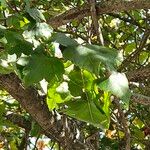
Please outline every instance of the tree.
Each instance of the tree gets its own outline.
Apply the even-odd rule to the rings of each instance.
[[[0,94],[0,145],[2,149],[44,149],[44,147],[49,147],[49,149],[79,150],[118,149],[124,150],[137,149],[149,149],[150,127],[149,117],[150,111],[150,51],[150,1],[146,0],[133,0],[129,1],[125,0],[96,1],[73,0],[69,1],[63,0],[51,0],[47,1],[41,0],[0,0],[0,87],[1,87]]]

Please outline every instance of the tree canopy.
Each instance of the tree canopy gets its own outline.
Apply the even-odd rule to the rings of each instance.
[[[144,0],[69,0],[0,0],[0,149],[12,150],[31,149],[45,150],[49,149],[60,150],[128,150],[148,150],[150,146],[150,42],[150,0]]]

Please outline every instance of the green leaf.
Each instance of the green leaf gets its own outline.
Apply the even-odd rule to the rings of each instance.
[[[3,104],[0,100],[0,121],[3,117],[4,112],[5,114],[5,107],[4,102]]]
[[[93,75],[89,72],[86,70],[82,70],[82,77],[84,81],[84,89],[87,91],[89,91],[93,89],[94,87],[93,88],[94,84],[93,86],[94,79],[95,81],[94,75]]]
[[[92,88],[94,78],[91,73],[85,70],[75,69],[77,70],[74,70],[70,72],[68,78],[69,76],[69,80],[70,79],[68,83],[69,89],[72,95],[75,96],[79,96],[81,95],[83,91],[81,90],[84,89],[85,91],[89,91],[93,89]]]
[[[150,57],[149,58],[150,53],[148,52],[149,51],[145,52],[144,51],[140,53],[139,58],[139,62],[142,64],[146,62],[146,61],[149,62],[150,62]],[[147,61],[148,59],[149,61]]]
[[[31,43],[25,40],[24,40],[23,36],[19,33],[12,31],[8,31],[8,29],[5,33],[5,37],[7,41],[7,45],[6,43],[5,48],[7,49],[8,53],[12,55],[13,54],[17,54],[15,55],[20,56],[23,52],[23,54],[27,55],[31,54],[33,46]]]
[[[81,72],[81,70],[75,70],[71,71],[69,75],[69,79],[70,79],[68,83],[70,93],[74,96],[80,96],[82,93],[83,86],[83,82]]]
[[[5,38],[6,38],[8,43],[15,43],[19,41],[24,40],[23,36],[19,33],[17,32],[7,30],[5,33]]]
[[[62,33],[55,33],[52,35],[52,39],[51,40],[56,42],[66,47],[69,46],[76,46],[79,44],[77,42],[69,37]]]
[[[3,74],[8,74],[14,71],[13,69],[14,68],[10,66],[6,60],[0,59],[0,73]]]
[[[129,43],[125,48],[125,54],[127,55],[132,53],[136,48],[136,43]]]
[[[44,16],[41,11],[36,8],[31,8],[27,7],[26,10],[29,15],[35,20],[38,22],[45,21],[46,21]]]
[[[17,42],[16,40],[16,44],[7,44],[7,47],[6,47],[8,51],[8,52],[10,55],[15,54],[18,56],[21,56],[22,53],[26,55],[30,55],[32,52],[33,45],[29,42],[24,40],[20,41]]]
[[[6,28],[4,26],[0,25],[0,39],[4,37],[5,33],[6,29],[5,31]]]
[[[99,69],[101,65],[102,64],[106,65],[107,68],[111,70],[115,70],[115,68],[120,60],[121,62],[118,52],[114,49],[112,49],[101,46],[93,45],[85,44],[87,45],[72,46],[68,46],[68,48],[66,48],[63,54],[63,56],[67,59],[71,60],[74,63],[80,67],[89,70],[91,72],[96,74],[97,76],[99,73]]]
[[[61,97],[61,96],[56,90],[56,89],[59,85],[58,84],[59,82],[56,83],[50,86],[48,90],[48,94],[46,100],[47,104],[49,109],[52,110],[55,108],[58,109],[58,105],[59,103],[63,103],[64,101]]]
[[[128,83],[128,81],[125,75],[126,74],[121,73],[113,72],[108,79],[104,81],[98,85],[100,89],[105,91],[109,91],[116,96],[120,98],[125,102],[126,106],[128,106],[130,95]]]
[[[64,72],[64,67],[62,63],[57,58],[53,57],[48,57],[44,55],[40,55],[37,54],[33,55],[32,55],[29,61],[29,64],[25,67],[24,71],[25,77],[24,76],[24,81],[26,85],[30,85],[34,83],[36,83],[40,81],[45,78],[48,81],[52,80],[54,78],[61,79],[62,76]]]
[[[5,7],[7,6],[6,0],[0,0],[0,6]]]
[[[95,126],[95,127],[99,127],[104,129],[108,128],[109,124],[108,118],[107,118],[105,114],[102,114],[102,112],[98,110],[94,103],[91,101],[89,102],[82,100],[79,101],[69,102],[66,104],[68,107],[67,109],[63,111],[66,114],[72,117],[77,119],[91,124]]]
[[[39,135],[41,130],[41,128],[37,123],[33,121],[32,124],[31,133],[30,131],[31,136],[35,137]]]
[[[102,108],[105,113],[107,117],[110,117],[110,107],[109,109],[110,103],[110,96],[109,92],[104,92],[103,104],[104,102],[103,108]]]

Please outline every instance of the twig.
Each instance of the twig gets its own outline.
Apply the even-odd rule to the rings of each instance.
[[[91,7],[90,12],[91,10],[91,15],[92,21],[96,35],[97,35],[97,39],[99,42],[100,43],[103,45],[104,45],[104,41],[101,29],[99,26],[98,19],[96,11],[96,4],[95,0],[89,0]]]
[[[127,22],[133,25],[134,25],[138,26],[142,31],[144,27],[143,27],[136,21],[135,20],[123,17],[118,14],[114,13],[109,13],[108,15],[119,19],[125,22]]]
[[[53,148],[55,144],[55,142],[53,142],[52,147],[51,145],[50,150],[53,150]]]
[[[120,71],[125,67],[129,64],[128,63],[132,62],[130,61],[136,58],[140,53],[143,49],[146,43],[148,38],[149,38],[150,34],[150,30],[148,28],[144,33],[144,34],[139,45],[139,46],[136,51],[135,51],[130,55],[123,61],[121,67],[120,65],[119,71]]]
[[[118,99],[114,99],[114,102],[118,110],[120,116],[120,120],[124,130],[125,134],[125,142],[126,140],[125,150],[130,150],[130,141],[131,143],[130,138],[130,132],[127,121],[124,115],[123,111],[121,107]]]
[[[143,105],[150,105],[150,97],[146,96],[141,94],[133,93],[131,97],[132,101]]]
[[[33,150],[36,150],[37,148],[37,143],[40,137],[40,133],[36,139]]]

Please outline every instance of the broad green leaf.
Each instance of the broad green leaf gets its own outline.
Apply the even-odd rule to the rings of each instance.
[[[24,81],[26,85],[30,85],[34,83],[36,83],[40,81],[45,78],[48,81],[52,80],[54,78],[61,79],[62,76],[64,72],[64,68],[62,63],[57,58],[53,57],[48,57],[44,55],[40,55],[37,54],[33,55],[32,55],[29,61],[29,64],[25,67],[24,72],[25,78],[24,76]]]
[[[0,6],[5,7],[7,6],[6,0],[0,0]]]
[[[91,73],[85,70],[75,69],[77,70],[74,70],[70,72],[68,78],[69,76],[69,80],[70,79],[68,83],[69,89],[72,95],[75,96],[80,96],[82,93],[84,88],[84,91],[88,91],[92,90],[93,82],[94,78]]]
[[[16,43],[16,42],[24,40],[23,36],[19,33],[17,32],[7,30],[5,33],[5,38],[6,38],[8,43]]]
[[[14,71],[14,69],[12,65],[12,62],[13,64],[16,60],[16,56],[15,55],[11,55],[7,54],[7,52],[6,51],[2,51],[1,53],[0,51],[0,73],[4,74],[8,74]]]
[[[68,102],[66,105],[69,107],[63,111],[66,114],[72,117],[77,119],[91,124],[95,126],[95,127],[99,127],[104,129],[108,128],[109,124],[109,122],[107,116],[100,111],[99,111],[95,105],[92,101],[88,102],[83,100],[79,100],[81,101]]]
[[[126,74],[121,73],[113,72],[108,79],[104,81],[98,85],[100,89],[101,89],[105,91],[109,91],[116,96],[120,98],[124,101],[127,106],[128,106],[129,98],[130,98],[130,94],[129,90],[128,81],[125,75]]]
[[[134,124],[138,129],[142,129],[144,127],[144,123],[137,117],[133,120],[132,124]]]
[[[89,72],[86,70],[82,70],[82,77],[84,81],[84,89],[87,91],[89,91],[93,89],[94,87],[93,88],[94,84],[93,86],[94,79],[95,81],[94,75],[93,75]]]
[[[10,144],[10,149],[17,150],[18,150],[15,138],[14,140],[13,140],[8,143],[10,143],[9,146]]]
[[[56,42],[66,47],[69,46],[76,46],[79,44],[77,42],[69,37],[62,33],[55,33],[52,35],[52,39],[51,40]]]
[[[44,16],[41,11],[36,8],[31,8],[27,7],[26,10],[32,18],[38,22],[45,21],[46,21]]]
[[[143,140],[145,136],[143,131],[137,127],[133,126],[135,127],[132,127],[132,131],[135,137],[139,140],[141,140],[139,139]]]
[[[6,49],[7,47],[8,53],[12,55],[12,54],[16,54],[17,56],[21,56],[22,53],[26,55],[30,55],[32,51],[33,46],[30,42],[24,40],[20,41],[16,41],[15,45],[14,43],[10,44],[7,44]]]
[[[6,46],[5,46],[9,54],[14,54],[14,53],[18,56],[20,56],[23,52],[23,54],[27,55],[31,54],[33,46],[31,43],[25,40],[24,40],[23,36],[19,33],[12,31],[6,31],[5,33],[5,37],[7,41],[7,42]]]
[[[70,72],[69,77],[70,81],[68,83],[70,93],[74,96],[80,96],[82,93],[83,86],[83,82],[81,72],[81,70],[74,70]]]
[[[128,92],[129,88],[128,83],[128,81],[125,75],[126,74],[121,73],[113,72],[108,79],[101,83],[99,85],[100,88],[105,91],[110,91],[115,95],[119,97],[123,97],[126,92]]]
[[[63,55],[65,58],[70,60],[77,65],[82,68],[89,70],[91,72],[96,74],[97,76],[99,73],[99,69],[101,65],[102,64],[106,65],[107,68],[111,70],[115,70],[115,68],[120,61],[120,57],[117,51],[114,49],[107,48],[102,46],[93,45],[85,44],[87,45],[72,46],[68,46],[68,48],[66,48],[63,54]]]
[[[20,29],[20,20],[23,18],[21,16],[17,15],[14,14],[14,15],[9,16],[7,19],[7,25],[8,27],[12,27],[16,29]]]

